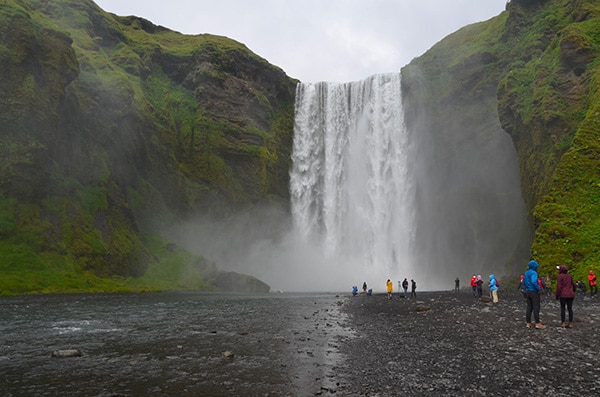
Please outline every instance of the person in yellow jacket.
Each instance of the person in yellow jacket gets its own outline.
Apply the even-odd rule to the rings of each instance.
[[[388,300],[392,298],[393,284],[393,283],[389,278],[386,283],[387,287]]]

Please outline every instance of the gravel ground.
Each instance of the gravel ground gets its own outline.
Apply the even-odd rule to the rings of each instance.
[[[339,348],[346,357],[346,364],[339,368],[336,394],[340,396],[509,396],[523,395],[558,396],[575,396],[600,395],[600,379],[598,337],[600,333],[600,304],[597,299],[577,297],[574,304],[575,321],[572,329],[560,328],[560,304],[551,297],[543,297],[541,308],[541,321],[548,326],[543,330],[525,328],[525,314],[526,302],[518,292],[511,293],[499,291],[500,301],[496,304],[483,302],[466,291],[461,293],[445,292],[420,292],[416,299],[405,299],[396,293],[391,301],[384,295],[350,297],[344,300],[343,311],[348,315],[350,328],[354,329],[356,337],[345,339]],[[430,310],[417,311],[419,306],[424,306]]]

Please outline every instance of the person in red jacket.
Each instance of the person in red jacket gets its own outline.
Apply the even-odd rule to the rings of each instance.
[[[594,297],[596,295],[597,291],[597,287],[596,278],[595,274],[593,270],[589,270],[588,278],[590,289],[590,297]]]
[[[571,275],[568,272],[568,267],[564,265],[558,266],[559,274],[557,278],[556,299],[560,299],[561,313],[561,327],[566,328],[572,328],[573,318],[573,311],[572,306],[575,295],[576,287]],[[565,305],[568,310],[569,315],[568,319],[569,319],[568,323],[565,322],[566,318],[565,314]]]
[[[472,293],[474,297],[476,296],[477,280],[477,278],[475,274],[473,274],[470,281],[470,284],[472,288]]]

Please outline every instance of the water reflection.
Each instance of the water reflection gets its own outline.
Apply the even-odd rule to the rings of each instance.
[[[166,395],[213,396],[313,395],[317,391],[335,389],[335,369],[344,362],[336,349],[340,339],[352,335],[345,327],[345,318],[338,307],[343,299],[332,294],[312,295],[273,294],[252,296],[233,296],[193,293],[162,293],[158,294],[113,295],[62,295],[4,298],[0,299],[0,375],[6,395],[36,395],[43,396],[66,395]],[[51,356],[54,350],[78,349],[82,357],[57,358]],[[227,350],[233,357],[223,356]]]

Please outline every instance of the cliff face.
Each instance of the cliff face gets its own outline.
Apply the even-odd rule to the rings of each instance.
[[[502,14],[486,22],[465,27],[443,40],[404,69],[406,95],[410,103],[408,123],[418,130],[425,128],[436,131],[436,141],[460,142],[454,153],[459,153],[475,139],[479,148],[491,156],[499,146],[488,144],[495,139],[500,139],[504,131],[510,135],[518,157],[521,190],[529,223],[523,241],[532,240],[531,253],[528,245],[518,248],[512,266],[513,271],[521,271],[530,254],[541,263],[541,273],[555,273],[554,267],[559,264],[569,265],[577,277],[582,277],[591,268],[596,268],[600,255],[597,244],[591,243],[600,232],[596,220],[600,214],[599,195],[598,152],[600,130],[597,126],[598,33],[600,6],[594,1],[569,1],[563,0],[537,1],[511,0]],[[501,207],[487,203],[488,211],[503,211]]]
[[[165,227],[199,214],[215,220],[266,202],[287,206],[290,153],[292,145],[295,80],[233,40],[211,35],[185,36],[136,17],[118,17],[104,12],[88,0],[5,0],[0,9],[0,235],[0,293],[159,288],[211,288],[243,284],[264,291],[259,281],[216,270],[214,262],[191,256],[156,236]],[[402,70],[407,122],[414,134],[417,201],[419,216],[427,221],[414,233],[424,264],[442,266],[448,261],[473,265],[485,263],[513,272],[520,271],[530,255],[541,262],[541,273],[552,272],[555,264],[568,264],[579,279],[600,262],[598,244],[600,209],[598,63],[600,5],[591,0],[511,0],[504,13],[488,21],[468,26],[449,36]],[[435,255],[436,251],[452,253],[448,257]]]
[[[144,232],[153,233],[191,214],[204,213],[215,219],[265,201],[287,202],[288,174],[292,135],[295,81],[236,41],[212,35],[185,36],[136,17],[119,17],[104,12],[91,1],[48,1],[8,0],[0,11],[0,88],[3,94],[0,100],[0,230],[3,258],[17,245],[24,253],[14,258],[13,270],[32,256],[40,269],[47,261],[43,255],[54,257],[59,267],[69,264],[96,275],[140,276],[159,261],[142,239]]]

